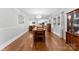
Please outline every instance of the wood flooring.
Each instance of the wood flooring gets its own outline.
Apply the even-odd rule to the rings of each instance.
[[[35,44],[34,45],[33,38],[33,33],[31,32],[26,32],[25,34],[13,42],[2,50],[3,51],[75,51],[71,48],[73,47],[71,47],[64,42],[64,40],[56,36],[55,34],[47,32],[45,37],[46,39],[45,38],[45,43],[43,42],[38,42]]]

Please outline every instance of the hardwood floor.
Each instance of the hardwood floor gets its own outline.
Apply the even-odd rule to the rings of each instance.
[[[33,38],[33,33],[32,32],[28,32],[26,33],[15,41],[2,50],[3,51],[74,51],[71,47],[64,43],[64,41],[55,35],[51,33],[46,33],[46,42],[45,43],[41,42],[39,42],[35,44],[34,45]]]

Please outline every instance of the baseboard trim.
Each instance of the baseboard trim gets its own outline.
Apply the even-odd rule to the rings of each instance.
[[[14,41],[18,39],[20,37],[28,31],[24,31],[26,32],[22,32],[20,35],[18,35],[12,39],[8,41],[1,45],[0,46],[0,51],[6,47]]]

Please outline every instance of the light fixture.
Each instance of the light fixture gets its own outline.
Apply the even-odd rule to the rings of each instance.
[[[74,14],[74,18],[76,18],[76,14]]]
[[[74,10],[74,18],[76,18],[76,12]]]
[[[68,19],[71,19],[71,15],[70,16],[69,14]]]
[[[36,18],[42,18],[42,16],[41,15],[37,15]]]

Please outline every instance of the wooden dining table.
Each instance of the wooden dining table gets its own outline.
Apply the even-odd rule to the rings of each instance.
[[[45,42],[45,33],[46,29],[43,27],[36,27],[32,30],[34,35],[33,37],[34,39],[34,43],[41,42]]]

